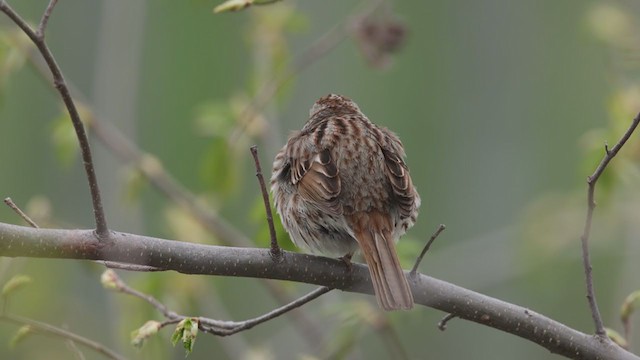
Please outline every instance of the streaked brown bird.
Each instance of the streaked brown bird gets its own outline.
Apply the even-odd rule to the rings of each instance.
[[[374,125],[349,98],[332,94],[319,99],[311,108],[309,119],[300,132],[294,132],[274,160],[271,187],[276,207],[284,226],[297,246],[315,253],[349,258],[360,248],[368,265],[378,303],[383,310],[411,309],[413,305],[413,296],[395,250],[395,242],[415,223],[420,203],[420,198],[413,184],[404,160],[405,154],[403,146],[398,137],[388,129]]]

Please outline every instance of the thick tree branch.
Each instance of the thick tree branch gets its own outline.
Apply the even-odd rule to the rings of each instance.
[[[99,242],[90,230],[36,229],[0,223],[0,256],[104,260],[141,265],[146,265],[187,274],[197,274],[275,279],[301,282],[334,288],[349,292],[374,294],[366,266],[354,263],[350,271],[346,270],[341,260],[284,251],[282,262],[274,262],[268,249],[245,248],[213,246],[167,240],[131,234],[114,232],[110,243]],[[415,303],[453,314],[458,317],[498,329],[532,341],[554,353],[577,359],[640,359],[609,341],[580,332],[531,310],[480,294],[434,278],[419,274],[410,280]]]

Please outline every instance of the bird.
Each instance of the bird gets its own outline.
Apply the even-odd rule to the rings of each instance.
[[[398,136],[388,129],[372,123],[363,113],[355,102],[341,95],[329,94],[318,99],[310,109],[309,118],[300,131],[293,132],[287,142],[275,156],[270,184],[275,206],[285,229],[296,246],[311,253],[342,258],[348,262],[359,249],[367,263],[378,305],[385,311],[411,309],[415,301],[397,255],[395,244],[416,221],[421,200],[409,174],[404,148]]]

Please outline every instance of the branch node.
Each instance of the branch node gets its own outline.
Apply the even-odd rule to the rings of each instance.
[[[40,41],[44,42],[45,33],[47,25],[48,25],[48,21],[54,8],[58,1],[59,0],[50,0],[50,1],[46,9],[43,14],[40,22],[36,31],[36,35],[40,40]]]
[[[439,330],[444,331],[447,329],[447,323],[452,319],[456,317],[456,315],[451,313],[450,313],[445,316],[438,322],[437,326]]]

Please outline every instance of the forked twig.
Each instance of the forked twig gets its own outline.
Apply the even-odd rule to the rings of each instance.
[[[600,337],[605,338],[606,334],[600,312],[597,305],[593,284],[592,269],[588,245],[592,223],[593,213],[596,206],[595,197],[595,187],[598,180],[612,159],[614,158],[630,137],[637,127],[640,121],[640,112],[633,120],[630,126],[613,148],[610,148],[605,144],[605,155],[592,175],[587,178],[588,189],[587,198],[587,212],[583,234],[581,237],[582,253],[587,295],[586,294],[595,326],[595,334]]]
[[[225,321],[202,317],[198,317],[199,325],[202,330],[220,336],[228,336],[250,328],[275,318],[307,303],[332,290],[331,288],[323,286],[318,288],[303,296],[291,302],[262,315],[254,318],[238,322],[234,321]],[[168,320],[164,324],[172,324],[187,318],[187,316],[179,314],[171,310],[161,302],[152,296],[143,293],[130,287],[119,278],[116,273],[109,270],[103,276],[108,278],[114,286],[115,290],[144,300],[155,308]]]
[[[52,13],[53,9],[56,5],[58,1],[59,0],[50,0],[50,1],[46,9],[43,14],[40,22],[37,29],[36,33],[40,38],[44,39],[46,28],[48,24],[48,21]]]
[[[31,40],[36,46],[41,55],[45,61],[52,75],[54,86],[59,93],[66,107],[75,130],[79,143],[84,166],[88,181],[93,205],[93,209],[96,226],[96,233],[100,239],[108,239],[109,232],[104,212],[99,188],[94,166],[88,138],[77,108],[75,104],[60,68],[45,41],[45,35],[46,25],[57,0],[51,0],[48,5],[43,15],[37,30],[35,30],[23,19],[3,0],[0,3],[0,11],[4,12]]]
[[[257,146],[255,145],[250,149],[254,159],[255,163],[256,173],[260,186],[264,203],[265,210],[266,212],[266,216],[269,228],[271,243],[271,255],[275,258],[273,259],[279,260],[282,255],[282,251],[278,244],[271,209],[268,191],[267,191],[259,160],[257,150]]]

